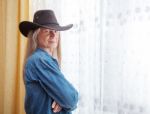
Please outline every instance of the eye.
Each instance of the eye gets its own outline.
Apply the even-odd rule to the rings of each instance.
[[[49,33],[49,29],[42,28],[44,29],[42,30],[44,34],[45,33]]]
[[[46,33],[49,33],[49,30],[47,29],[43,31]]]

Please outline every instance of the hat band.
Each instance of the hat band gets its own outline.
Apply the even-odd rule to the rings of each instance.
[[[57,23],[38,23],[36,24],[45,25],[60,25]]]

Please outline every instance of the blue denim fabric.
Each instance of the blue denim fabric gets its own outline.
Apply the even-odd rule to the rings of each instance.
[[[72,111],[77,107],[78,97],[78,93],[76,89],[69,83],[61,72],[58,65],[57,60],[55,59],[51,56],[45,51],[39,48],[27,59],[25,67],[25,87],[26,91],[25,100],[25,108],[26,114],[71,114],[71,110]],[[60,112],[56,113],[53,112],[51,106],[53,101],[56,101],[62,108],[62,110]]]

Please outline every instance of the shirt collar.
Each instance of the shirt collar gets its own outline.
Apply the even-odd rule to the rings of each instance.
[[[57,61],[57,59],[56,59],[43,49],[41,48],[37,48],[36,51],[40,51],[43,52],[48,56],[55,61]]]

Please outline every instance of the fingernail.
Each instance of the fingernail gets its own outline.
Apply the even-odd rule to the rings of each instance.
[[[54,105],[52,105],[52,108],[54,108]]]
[[[52,108],[54,108],[54,102],[52,105]]]

